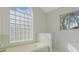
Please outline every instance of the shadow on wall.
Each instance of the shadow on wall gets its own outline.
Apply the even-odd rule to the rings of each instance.
[[[72,44],[68,43],[68,48],[69,52],[78,52],[78,51]]]

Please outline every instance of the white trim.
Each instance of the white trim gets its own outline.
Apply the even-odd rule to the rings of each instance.
[[[25,41],[28,42],[34,40],[32,39],[28,40],[22,40],[14,41],[10,41],[10,43],[14,43],[25,42]]]

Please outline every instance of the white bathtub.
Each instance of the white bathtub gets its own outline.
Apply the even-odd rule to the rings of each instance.
[[[12,48],[8,48],[7,47],[6,52],[48,52],[49,51],[49,47],[47,45],[40,43],[35,43],[33,44],[25,45],[13,47]]]

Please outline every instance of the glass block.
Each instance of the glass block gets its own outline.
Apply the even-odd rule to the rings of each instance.
[[[23,25],[21,25],[20,28],[25,28],[25,26]]]
[[[10,23],[10,27],[13,28],[11,27],[15,28],[15,23],[13,24]]]
[[[25,21],[25,18],[21,17],[20,19],[21,21]]]
[[[16,24],[20,24],[21,21],[17,20],[16,19]]]
[[[20,17],[18,16],[16,16],[16,20],[20,20]]]
[[[24,24],[24,21],[21,21],[20,24]]]
[[[15,23],[15,20],[11,19],[10,18],[10,23]]]
[[[12,19],[15,19],[15,15],[10,15],[11,20]]]
[[[21,17],[25,17],[24,13],[21,13],[20,15]]]
[[[16,12],[16,16],[20,16],[21,13],[20,12]]]
[[[15,14],[15,11],[14,10],[10,10],[10,14]]]
[[[24,14],[25,18],[29,17],[27,15],[27,14]]]
[[[20,28],[21,26],[18,24],[16,24],[16,28]]]

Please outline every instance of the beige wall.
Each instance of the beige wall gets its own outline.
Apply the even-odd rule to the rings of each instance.
[[[33,32],[35,36],[34,36],[35,38],[38,34],[44,32],[42,33],[47,32],[47,28],[46,19],[45,13],[43,13],[43,12],[40,8],[36,7],[33,7],[33,14],[34,16],[33,21],[34,19],[33,26],[34,32]],[[37,39],[37,38],[36,37],[36,39]]]
[[[40,8],[36,7],[33,8],[33,12],[34,18],[33,17],[34,21],[34,33],[46,32],[47,30],[45,29],[47,29],[46,25],[47,27],[46,22],[46,18],[44,13]]]
[[[9,41],[9,8],[0,8],[0,41],[1,45],[0,43],[0,48],[5,47],[18,45],[19,44],[26,44],[26,42],[20,43],[10,44]],[[33,27],[34,31],[33,29],[34,33],[34,35],[35,37],[37,33],[38,34],[40,32],[46,32],[46,28],[45,17],[44,13],[39,9],[41,8],[36,8],[38,7],[34,8],[36,7],[32,8],[33,12],[33,22],[34,20],[33,24],[34,28]],[[35,38],[34,37],[34,39],[35,39]],[[2,46],[3,47],[1,47],[1,46]]]
[[[68,8],[67,7],[65,8],[60,8],[56,10],[51,12],[46,15],[48,24],[48,32],[52,33],[52,38],[53,42],[52,40],[53,44],[52,43],[53,47],[53,50],[55,50],[55,49],[59,51],[77,51],[78,50],[79,52],[79,29],[71,30],[61,30],[60,32],[60,22],[59,15],[70,12],[78,11],[79,9],[79,8],[70,8],[72,7]]]

